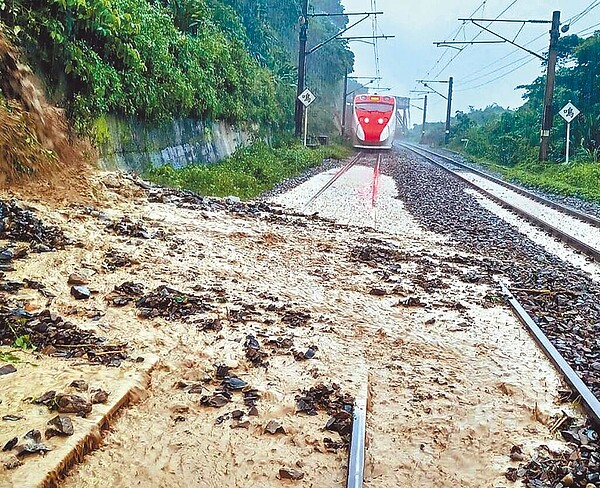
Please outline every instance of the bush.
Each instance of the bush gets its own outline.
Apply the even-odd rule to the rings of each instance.
[[[202,195],[222,197],[234,195],[244,199],[252,198],[272,188],[281,181],[298,175],[307,169],[320,165],[325,158],[342,159],[348,156],[350,152],[347,148],[337,145],[324,146],[314,149],[305,148],[299,145],[289,145],[273,148],[261,142],[239,150],[233,155],[220,163],[209,165],[190,165],[180,169],[175,169],[170,166],[162,166],[148,171],[145,176],[151,181],[163,185],[191,190]]]

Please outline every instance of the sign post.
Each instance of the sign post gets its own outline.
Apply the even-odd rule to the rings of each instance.
[[[580,111],[569,101],[559,112],[560,116],[567,122],[566,129],[566,159],[565,163],[568,164],[569,163],[570,149],[570,125],[573,120],[579,115]]]
[[[303,135],[304,146],[306,147],[307,143],[308,121],[308,107],[314,102],[316,98],[314,94],[307,88],[297,97],[304,106],[304,137]]]

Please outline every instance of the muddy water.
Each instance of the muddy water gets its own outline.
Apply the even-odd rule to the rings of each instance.
[[[103,444],[61,484],[65,487],[189,487],[280,486],[292,483],[277,478],[280,467],[300,469],[305,475],[299,486],[344,487],[346,451],[327,452],[323,438],[339,439],[335,433],[322,430],[329,416],[323,412],[313,418],[295,414],[295,395],[321,382],[339,384],[343,391],[357,393],[368,375],[373,404],[368,419],[368,486],[506,486],[503,476],[512,444],[523,444],[527,448],[552,441],[542,419],[557,411],[553,404],[558,378],[507,309],[485,302],[489,288],[461,281],[466,266],[442,261],[453,251],[445,248],[443,239],[422,230],[394,197],[393,182],[382,176],[376,225],[369,220],[368,192],[372,169],[356,167],[308,209],[364,228],[345,228],[317,220],[266,220],[148,203],[123,179],[112,177],[103,216],[93,217],[77,207],[59,211],[38,206],[50,219],[67,226],[84,247],[40,256],[38,262],[24,265],[18,272],[32,279],[40,279],[58,296],[53,305],[61,312],[73,307],[64,276],[81,269],[90,275],[96,296],[86,304],[77,303],[76,318],[109,338],[127,339],[135,352],[156,353],[160,358],[147,399],[125,410],[112,427]],[[105,295],[126,279],[144,283],[149,290],[163,283],[189,293],[200,288],[221,297],[210,317],[221,318],[223,330],[206,333],[190,322],[140,319],[133,307],[107,308]],[[247,411],[238,395],[224,408],[201,407],[198,395],[176,387],[176,382],[200,383],[214,373],[214,364],[227,364],[237,376],[259,390],[258,415],[242,426],[228,419],[217,425],[216,418],[237,408]],[[382,268],[353,260],[351,250],[371,237],[392,243],[405,253],[427,259],[407,259],[391,274]],[[315,359],[299,362],[285,350],[267,348],[269,367],[252,367],[245,358],[242,343],[250,332],[264,345],[271,337],[289,337],[298,351],[314,344],[318,350]],[[114,218],[124,213],[165,234],[165,238],[145,239],[117,236],[105,230],[106,218]],[[327,176],[319,176],[277,200],[301,208]],[[135,264],[107,273],[102,267],[105,252],[112,248],[129,254]],[[307,311],[311,318],[292,327],[282,321],[281,306],[294,312]],[[281,421],[286,433],[271,435],[263,431],[270,419]],[[233,320],[231,312],[249,304],[256,308],[242,321]],[[418,297],[422,306],[398,306],[409,296]],[[106,314],[98,323],[85,319],[97,309]],[[439,285],[423,289],[423,277]],[[385,296],[371,294],[373,287],[385,290]],[[204,382],[207,394],[215,385]]]

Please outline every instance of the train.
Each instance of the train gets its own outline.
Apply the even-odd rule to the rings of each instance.
[[[375,94],[361,94],[354,97],[352,130],[353,144],[355,148],[366,149],[391,149],[394,141],[396,126],[396,97],[392,96],[383,96]]]

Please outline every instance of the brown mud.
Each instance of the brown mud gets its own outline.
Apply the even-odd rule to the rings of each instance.
[[[396,199],[392,181],[382,176],[377,230],[372,230],[373,215],[363,201],[369,182],[369,170],[357,166],[339,186],[314,204],[334,219],[336,205],[344,214],[343,224],[285,213],[276,207],[207,201],[160,190],[150,198],[128,178],[111,174],[95,177],[106,198],[102,206],[58,206],[37,202],[34,207],[45,222],[59,226],[80,245],[15,261],[16,272],[10,277],[40,281],[54,297],[49,302],[36,290],[20,289],[15,297],[37,309],[47,307],[111,341],[126,342],[129,357],[151,353],[160,357],[146,400],[125,410],[113,424],[101,447],[70,472],[61,487],[185,486],[189,487],[256,486],[344,486],[347,456],[344,424],[331,421],[335,412],[343,418],[343,402],[334,399],[308,416],[301,400],[313,388],[337,391],[343,397],[358,395],[368,378],[371,401],[368,424],[367,486],[511,486],[504,476],[513,446],[518,445],[527,453],[540,444],[557,444],[548,427],[563,406],[554,404],[559,378],[520,325],[499,301],[494,284],[477,281],[476,261],[445,246],[443,238],[422,230]],[[323,175],[280,198],[282,203],[301,206],[319,187]],[[77,301],[70,293],[66,278],[74,271],[86,277],[92,298]],[[302,475],[299,481],[280,478]]]
[[[14,47],[0,29],[0,188],[13,188],[15,183],[20,187],[16,194],[25,195],[30,198],[36,195],[45,201],[63,202],[78,200],[94,200],[94,193],[88,179],[91,169],[91,164],[97,157],[91,144],[73,133],[63,110],[50,104],[46,99],[42,83],[34,74],[19,51]]]

